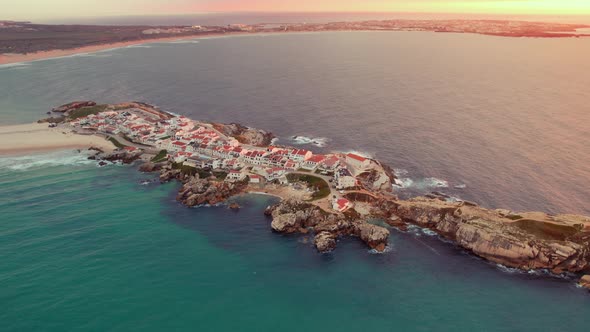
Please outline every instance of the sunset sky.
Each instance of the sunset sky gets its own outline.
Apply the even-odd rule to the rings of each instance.
[[[76,16],[139,15],[187,14],[192,13],[215,12],[338,12],[342,11],[353,12],[408,12],[449,13],[470,13],[532,15],[590,15],[590,0],[361,0],[203,0],[0,0],[0,19],[41,19]]]

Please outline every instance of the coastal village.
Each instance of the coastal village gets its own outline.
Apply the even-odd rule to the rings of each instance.
[[[356,176],[381,167],[377,161],[352,153],[315,154],[311,151],[293,147],[273,145],[257,146],[244,143],[237,138],[224,134],[218,125],[196,121],[183,116],[178,116],[162,112],[148,105],[142,104],[131,104],[79,117],[68,123],[77,131],[99,133],[125,143],[124,149],[131,152],[141,149],[151,150],[155,154],[161,154],[160,159],[169,161],[182,166],[224,173],[224,181],[230,182],[245,181],[252,185],[262,188],[267,184],[275,184],[285,186],[294,186],[298,189],[310,191],[311,197],[318,199],[323,198],[329,199],[329,204],[323,204],[326,208],[345,213],[355,204],[342,196],[347,192],[363,190],[363,185]],[[315,179],[316,187],[302,186],[295,183],[302,177]],[[384,176],[383,185],[391,186],[390,179]],[[74,108],[81,105],[71,104]]]
[[[273,134],[237,124],[207,123],[161,111],[156,107],[138,102],[99,105],[89,101],[70,103],[53,109],[49,114],[63,113],[59,116],[38,121],[69,135],[104,137],[118,149],[107,152],[95,147],[89,147],[97,153],[88,158],[101,161],[119,161],[130,163],[140,158],[144,161],[139,168],[142,172],[160,172],[160,182],[179,180],[182,185],[175,198],[185,206],[216,205],[243,193],[265,193],[280,197],[280,202],[268,207],[264,212],[272,220],[270,226],[274,232],[282,234],[309,234],[318,252],[329,252],[335,249],[339,240],[347,236],[359,238],[372,250],[383,253],[389,247],[389,228],[404,232],[413,227],[422,228],[456,244],[474,254],[497,264],[529,271],[543,269],[555,274],[575,273],[581,276],[590,270],[590,217],[574,215],[551,215],[539,212],[514,212],[503,209],[488,209],[467,201],[448,200],[443,195],[434,193],[405,200],[400,199],[391,191],[396,179],[391,169],[377,160],[352,153],[331,153],[319,154],[309,150],[275,144]],[[590,288],[590,274],[580,278],[580,286]]]

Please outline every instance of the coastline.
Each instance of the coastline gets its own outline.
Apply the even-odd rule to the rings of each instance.
[[[33,153],[38,153],[50,151],[73,149],[87,149],[91,147],[96,147],[108,151],[112,151],[116,148],[112,143],[96,135],[80,135],[75,133],[70,129],[61,127],[57,128],[49,128],[46,123],[31,123],[18,125],[0,126],[0,156],[15,155],[25,155]]]
[[[38,61],[77,55],[79,54],[92,53],[108,50],[160,42],[170,42],[184,40],[201,39],[213,37],[233,36],[249,34],[255,34],[257,33],[239,32],[234,33],[214,34],[206,34],[187,36],[188,35],[180,36],[145,39],[132,41],[112,43],[100,44],[70,49],[59,49],[23,54],[10,54],[0,53],[0,66],[5,65]]]

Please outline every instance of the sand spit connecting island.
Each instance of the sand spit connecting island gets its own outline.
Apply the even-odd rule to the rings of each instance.
[[[207,123],[168,113],[154,106],[139,102],[100,105],[90,101],[77,101],[52,109],[54,116],[33,124],[0,128],[1,141],[0,154],[37,151],[60,148],[84,148],[90,151],[90,157],[104,166],[110,162],[139,163],[141,172],[158,172],[160,182],[179,181],[183,184],[176,197],[179,202],[188,207],[214,205],[227,202],[229,208],[239,210],[239,206],[231,198],[245,193],[264,193],[282,198],[280,202],[263,211],[272,220],[270,226],[276,233],[309,233],[314,236],[314,245],[320,253],[335,250],[339,239],[346,236],[357,237],[377,253],[387,249],[390,232],[385,224],[403,232],[413,225],[429,230],[482,258],[497,264],[526,271],[545,270],[555,274],[573,274],[580,277],[579,286],[590,288],[590,268],[590,217],[575,215],[549,215],[539,212],[516,213],[508,210],[483,208],[472,202],[451,200],[442,194],[436,193],[401,201],[392,191],[397,180],[391,168],[377,160],[350,153],[315,154],[311,151],[288,146],[271,145],[274,137],[271,133],[237,124]]]

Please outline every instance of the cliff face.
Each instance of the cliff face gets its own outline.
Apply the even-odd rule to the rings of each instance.
[[[371,248],[380,251],[385,250],[388,241],[389,231],[382,227],[370,224],[361,219],[351,218],[341,214],[329,213],[322,210],[318,207],[304,202],[292,200],[284,200],[279,203],[267,209],[264,213],[272,217],[271,227],[276,232],[289,234],[290,233],[304,233],[315,232],[314,243],[316,247],[320,252],[324,252],[332,250],[336,247],[336,241],[338,237],[345,236],[353,236],[358,237]]]
[[[588,227],[590,220],[579,216],[557,216],[553,217],[539,213],[527,213],[520,215],[511,214],[507,211],[498,210],[494,211],[463,203],[449,203],[434,199],[417,198],[407,201],[399,201],[394,213],[404,221],[434,230],[442,236],[455,242],[459,245],[486,259],[503,265],[527,270],[532,269],[548,269],[555,273],[588,271],[590,267],[590,231]]]

